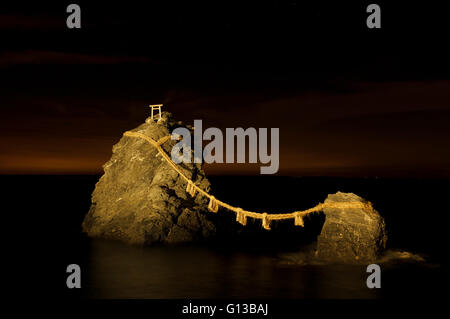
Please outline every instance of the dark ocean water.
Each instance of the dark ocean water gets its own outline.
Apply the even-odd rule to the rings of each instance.
[[[380,262],[382,273],[382,289],[368,289],[366,285],[366,266],[295,264],[298,258],[296,247],[288,245],[296,235],[292,226],[274,225],[272,232],[266,232],[258,225],[249,225],[244,234],[238,238],[221,238],[215,243],[167,247],[163,246],[139,247],[106,240],[87,238],[81,231],[81,223],[90,206],[90,195],[99,176],[1,176],[2,191],[4,195],[4,235],[7,243],[6,250],[10,257],[7,261],[9,279],[14,281],[17,294],[37,294],[41,297],[61,299],[80,298],[310,298],[379,298],[384,299],[407,298],[439,299],[446,295],[448,284],[448,234],[450,181],[435,179],[356,179],[334,178],[246,177],[211,177],[214,192],[220,199],[249,209],[279,212],[308,208],[324,200],[328,194],[338,191],[353,192],[371,201],[386,220],[389,235],[387,256]],[[82,270],[82,290],[68,290],[65,284],[67,264],[78,263]],[[399,258],[399,251],[408,252],[411,258]]]

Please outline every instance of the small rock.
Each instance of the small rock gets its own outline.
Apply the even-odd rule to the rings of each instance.
[[[324,208],[325,217],[325,221],[317,242],[317,258],[323,260],[339,262],[363,263],[376,261],[384,250],[386,246],[387,237],[384,220],[375,209],[363,208]],[[364,199],[352,193],[346,193],[339,192],[328,196],[324,203],[368,203]]]

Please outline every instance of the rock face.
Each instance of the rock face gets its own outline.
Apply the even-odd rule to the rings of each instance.
[[[215,227],[211,219],[211,213],[207,213],[207,199],[198,195],[193,199],[186,191],[186,182],[169,165],[158,153],[156,149],[146,141],[140,138],[123,136],[113,148],[113,153],[110,159],[103,167],[104,173],[98,182],[92,195],[92,202],[91,207],[82,224],[83,230],[90,236],[109,238],[137,244],[149,244],[157,242],[177,243],[205,239],[215,234]],[[142,133],[156,140],[168,135],[175,127],[182,126],[180,122],[172,121],[170,113],[164,112],[161,120],[157,123],[148,118],[145,123],[131,131]],[[209,191],[210,184],[203,171],[200,164],[182,164],[181,166],[187,176],[203,189]],[[176,141],[168,140],[162,147],[169,155]]]
[[[324,208],[325,220],[322,230],[318,238],[316,255],[319,259],[336,262],[369,262],[377,260],[383,250],[385,249],[387,238],[384,219],[375,210],[366,208]],[[367,203],[363,198],[351,193],[339,193],[328,195],[325,204],[330,203]]]

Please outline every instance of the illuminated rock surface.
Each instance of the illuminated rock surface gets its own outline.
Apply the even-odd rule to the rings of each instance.
[[[208,201],[202,196],[192,197],[186,193],[186,184],[170,166],[160,156],[155,148],[143,139],[123,136],[113,148],[113,154],[109,161],[103,165],[104,173],[98,182],[92,195],[92,202],[91,207],[83,222],[83,230],[90,236],[109,238],[137,244],[149,244],[157,242],[177,243],[182,242],[188,242],[207,238],[215,234],[215,225],[208,219],[211,214],[207,212]],[[156,140],[168,135],[175,128],[183,125],[172,120],[170,113],[164,112],[162,121],[158,124],[149,120],[132,131],[142,133]],[[185,174],[203,189],[209,190],[210,184],[203,171],[200,164],[181,164]],[[164,150],[169,154],[176,141],[169,140],[163,146]]]
[[[387,239],[384,220],[376,210],[364,208],[325,208],[324,211],[326,218],[317,242],[317,257],[322,260],[349,262],[365,262],[376,261],[385,248]],[[364,199],[352,193],[344,193],[338,192],[328,196],[324,203],[329,203],[338,202],[342,203],[351,202],[356,202],[367,203]]]
[[[198,195],[193,198],[186,191],[186,183],[161,156],[154,147],[142,138],[125,136],[114,146],[111,159],[103,167],[105,172],[98,182],[92,195],[92,205],[83,223],[83,230],[90,236],[120,240],[125,242],[139,244],[192,242],[209,238],[216,234],[216,227],[222,226],[213,222],[217,215],[207,211],[208,199]],[[384,250],[387,239],[384,220],[376,211],[363,205],[359,208],[344,208],[324,207],[325,221],[317,241],[317,250],[313,259],[321,261],[331,261],[358,262],[375,261]],[[170,113],[164,112],[162,120],[158,123],[149,120],[132,131],[141,133],[157,141],[183,124],[172,120]],[[204,190],[209,191],[210,185],[200,164],[181,164],[184,174]],[[364,199],[354,194],[338,192],[327,197],[325,203],[366,203]],[[162,145],[167,154],[171,153],[172,148],[176,141],[169,140]],[[235,237],[235,227],[227,228],[226,238]],[[257,233],[253,232],[253,236],[266,235],[267,230],[258,229]],[[236,226],[236,222],[232,218],[231,223]]]

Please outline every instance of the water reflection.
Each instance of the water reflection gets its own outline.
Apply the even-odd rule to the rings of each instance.
[[[90,241],[90,253],[87,284],[88,297],[101,298],[277,298],[376,298],[380,293],[367,288],[365,283],[367,276],[364,266],[351,266],[285,265],[275,255],[220,251],[206,247],[139,247],[106,240],[94,239]]]

